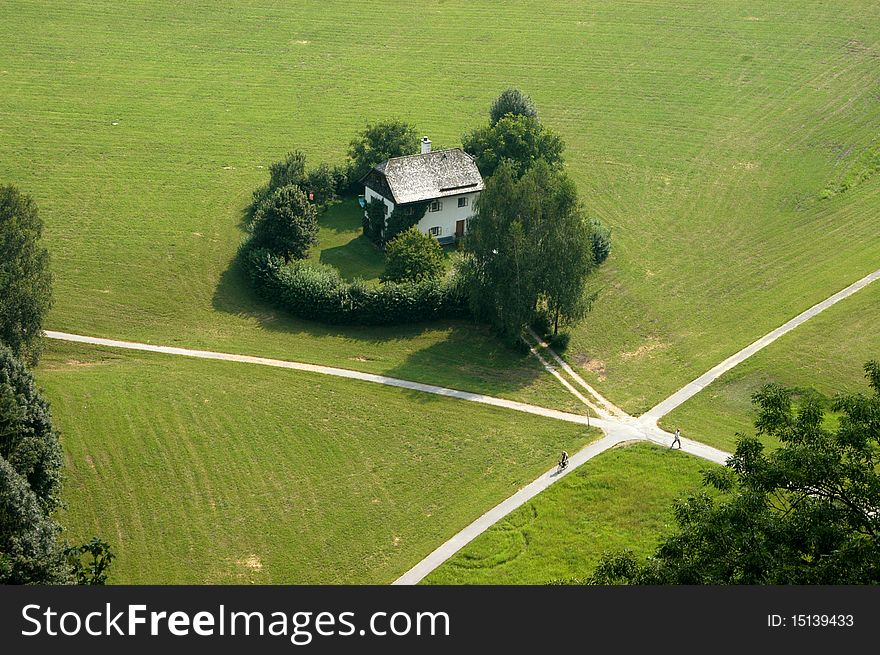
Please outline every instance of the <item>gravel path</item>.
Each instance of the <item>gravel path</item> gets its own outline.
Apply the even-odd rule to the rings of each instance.
[[[880,270],[877,270],[793,318],[789,321],[728,358],[651,409],[640,417],[643,421],[655,424],[660,418],[685,402],[726,372],[779,338],[838,302],[852,295],[880,278]]]

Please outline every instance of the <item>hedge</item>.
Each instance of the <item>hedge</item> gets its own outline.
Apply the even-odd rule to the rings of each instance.
[[[244,246],[240,256],[247,274],[260,295],[301,318],[332,324],[367,325],[403,324],[445,318],[461,318],[469,315],[465,286],[459,276],[453,275],[448,279],[398,283],[387,282],[377,286],[370,286],[361,280],[350,283],[343,280],[334,267],[296,259],[288,263],[268,250],[248,244]]]

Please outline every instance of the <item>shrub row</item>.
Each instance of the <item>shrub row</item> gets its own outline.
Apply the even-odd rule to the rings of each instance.
[[[246,244],[240,256],[246,271],[259,294],[301,318],[333,324],[374,325],[411,323],[444,318],[459,318],[469,315],[465,286],[460,277],[454,275],[444,280],[431,279],[419,282],[387,283],[372,287],[360,280],[350,283],[343,280],[336,269],[329,266],[298,260],[287,263],[269,250]]]

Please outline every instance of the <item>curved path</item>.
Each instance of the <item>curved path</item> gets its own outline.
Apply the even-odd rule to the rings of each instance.
[[[393,584],[415,584],[490,526],[587,461],[607,450],[626,442],[646,441],[669,446],[673,435],[657,427],[657,420],[693,396],[721,375],[793,329],[845,298],[855,293],[880,277],[879,269],[812,307],[725,360],[663,401],[640,417],[632,417],[603,397],[582,379],[573,369],[533,332],[525,339],[532,352],[542,364],[566,389],[597,414],[599,419],[496,397],[348,369],[268,358],[92,337],[46,330],[45,336],[52,339],[162,354],[271,366],[364,381],[494,406],[599,428],[605,433],[604,437],[588,445],[570,458],[570,465],[563,473],[557,473],[554,467],[484,514],[435,550]],[[682,437],[682,451],[723,465],[731,454]],[[594,400],[589,399],[564,377],[564,372]],[[552,366],[538,350],[543,349],[559,367]]]

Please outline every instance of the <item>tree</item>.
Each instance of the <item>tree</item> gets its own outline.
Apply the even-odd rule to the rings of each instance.
[[[560,324],[570,324],[581,320],[591,309],[595,294],[587,290],[587,279],[596,266],[592,248],[593,224],[585,218],[580,206],[575,183],[561,171],[553,169],[540,159],[520,180],[522,209],[530,216],[530,239],[536,251],[534,257],[541,265],[537,268],[536,277],[539,307],[546,311],[555,336],[559,331]]]
[[[368,173],[372,167],[390,158],[412,154],[419,152],[419,138],[413,126],[401,121],[387,121],[369,125],[354,139],[350,143],[348,152],[349,160],[349,182],[354,183]]]
[[[417,225],[426,214],[429,202],[418,202],[403,206],[397,205],[388,217],[387,224],[384,234],[384,238],[386,242],[390,241],[413,226]]]
[[[517,88],[510,87],[501,93],[493,103],[490,112],[490,126],[494,126],[503,116],[510,114],[514,115],[531,117],[537,119],[538,116],[536,108],[530,97],[526,95]]]
[[[518,180],[515,163],[505,161],[488,181],[476,205],[476,213],[470,222],[464,245],[468,257],[463,266],[463,273],[468,276],[471,308],[474,314],[486,320],[511,342],[517,341],[524,326],[533,322],[540,311],[549,311],[558,329],[559,322],[576,320],[590,307],[586,290],[587,278],[594,267],[590,243],[590,224],[583,216],[573,182],[561,171],[540,161]]]
[[[605,556],[589,581],[595,584],[880,584],[880,474],[876,465],[880,456],[880,364],[870,361],[865,367],[872,393],[838,397],[831,409],[840,416],[835,430],[826,428],[824,408],[817,394],[811,393],[799,398],[795,409],[793,391],[769,384],[755,394],[753,400],[758,409],[757,434],[776,437],[782,446],[768,453],[758,437],[740,435],[733,455],[725,468],[704,473],[705,483],[723,494],[718,500],[702,492],[677,503],[674,511],[679,531],[664,539],[654,555],[641,563],[630,552]]]
[[[500,118],[494,125],[478,128],[462,137],[463,149],[473,156],[482,175],[487,178],[495,173],[502,161],[509,160],[513,162],[515,177],[521,177],[537,160],[543,160],[553,167],[562,164],[564,145],[559,136],[532,116],[508,114]]]
[[[388,243],[385,254],[385,270],[382,276],[382,281],[400,282],[409,281],[419,282],[428,279],[439,278],[444,271],[443,254],[442,249],[438,242],[433,236],[421,233],[416,227],[411,227]]]
[[[470,307],[474,316],[489,322],[509,343],[517,343],[523,326],[534,318],[537,295],[534,280],[534,260],[530,257],[523,218],[519,211],[518,197],[519,193],[512,162],[503,162],[494,176],[486,180],[484,189],[475,206],[475,214],[470,220],[464,242],[464,249],[467,255],[461,271],[467,280]]]
[[[43,319],[51,304],[52,277],[48,267],[49,263],[48,251],[40,245],[42,222],[39,217],[36,204],[30,196],[20,193],[14,185],[0,186],[0,343],[5,343],[16,355],[24,357],[35,365],[40,351],[40,341]]]
[[[64,554],[57,541],[60,528],[46,513],[42,503],[26,481],[4,457],[0,456],[0,584],[70,584],[73,580],[64,559]]]
[[[61,529],[51,516],[60,505],[62,454],[57,432],[53,428],[49,406],[37,389],[32,374],[6,347],[0,346],[0,584],[73,584],[80,580],[90,579],[97,583],[106,579],[108,568],[113,557],[106,543],[95,540],[84,546],[65,549],[58,539]],[[93,563],[84,565],[78,556],[76,564],[68,557],[71,551],[93,553]]]
[[[366,204],[365,212],[362,222],[364,235],[374,243],[381,246],[384,242],[384,238],[386,229],[386,219],[387,205],[382,201],[372,197]]]
[[[25,481],[39,502],[43,511],[48,514],[60,506],[61,471],[63,458],[58,436],[53,427],[48,403],[38,391],[32,375],[22,362],[15,358],[10,350],[0,346],[0,455]]]
[[[254,245],[266,248],[287,260],[305,258],[310,248],[317,243],[318,226],[316,207],[310,204],[304,192],[297,185],[288,185],[275,190],[272,194],[255,212],[253,233]]]

